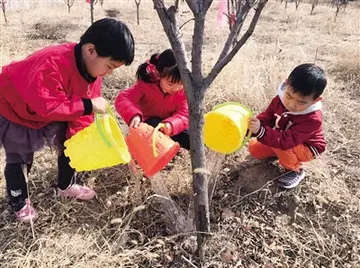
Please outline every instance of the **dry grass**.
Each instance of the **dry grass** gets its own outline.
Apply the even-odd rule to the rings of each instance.
[[[219,171],[216,155],[211,154],[208,165],[219,178],[211,205],[212,235],[207,248],[207,267],[360,267],[360,184],[358,169],[360,162],[359,106],[360,62],[358,7],[351,5],[334,21],[334,10],[327,6],[316,6],[315,16],[309,16],[310,6],[302,3],[296,13],[292,2],[286,11],[278,2],[270,2],[267,7],[253,36],[231,63],[227,66],[209,90],[206,100],[206,110],[223,101],[239,101],[259,112],[276,93],[278,85],[296,64],[315,61],[327,71],[330,83],[325,94],[324,122],[328,149],[325,155],[307,166],[308,177],[296,190],[282,192],[273,184],[279,170],[270,163],[251,160],[245,149],[226,158]],[[81,180],[93,186],[98,194],[98,199],[88,203],[56,199],[52,186],[56,177],[56,159],[47,149],[36,154],[36,163],[30,178],[31,197],[41,216],[34,226],[36,237],[32,237],[30,227],[16,222],[6,206],[4,179],[0,180],[0,267],[191,267],[190,262],[197,263],[191,256],[194,250],[194,237],[190,234],[171,235],[169,220],[149,181],[137,176],[132,176],[127,167],[122,166],[81,175]],[[68,16],[65,5],[38,8],[28,11],[9,13],[10,26],[1,25],[1,52],[0,65],[25,57],[31,52],[47,44],[65,41],[76,41],[89,24],[88,6],[84,3],[76,3]],[[131,1],[104,5],[105,11],[96,6],[95,17],[117,16],[128,23],[136,39],[136,57],[133,66],[119,70],[105,81],[104,94],[112,102],[118,91],[133,83],[136,66],[153,53],[167,48],[169,44],[150,2],[141,3],[141,25],[135,25],[135,4]],[[184,155],[162,173],[163,182],[173,199],[186,213],[191,205],[191,180],[188,157]],[[208,18],[205,40],[204,66],[208,70],[216,60],[227,32],[226,26],[218,30],[215,25],[215,3]],[[183,27],[186,48],[190,47],[192,22]],[[181,15],[182,22],[188,20],[190,15],[186,12]],[[2,168],[5,161],[1,152],[0,159]]]

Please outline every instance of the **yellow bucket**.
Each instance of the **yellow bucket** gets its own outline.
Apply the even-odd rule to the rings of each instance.
[[[95,121],[91,125],[77,133],[69,139],[64,144],[66,148],[64,152],[70,159],[70,166],[78,172],[83,171],[89,171],[109,167],[121,164],[126,164],[130,162],[131,158],[127,145],[120,129],[117,123],[116,118],[110,108],[108,110],[110,114],[105,114],[100,118],[100,114],[96,114]]]
[[[204,132],[204,141],[206,146],[215,151],[224,154],[230,154],[240,149],[244,145],[245,145],[251,136],[250,130],[248,132],[249,118],[253,117],[253,112],[247,107],[241,104],[234,102],[228,102],[216,106],[209,112],[205,115]]]

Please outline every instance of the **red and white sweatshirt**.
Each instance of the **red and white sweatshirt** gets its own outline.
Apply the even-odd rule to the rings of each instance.
[[[284,82],[279,88],[279,93],[271,102],[264,112],[263,112],[257,116],[261,123],[261,127],[258,133],[255,134],[259,142],[274,148],[285,150],[292,149],[298,145],[303,144],[309,147],[315,157],[325,151],[326,145],[323,133],[322,118],[322,111],[321,113],[322,104],[320,101],[315,103],[303,112],[291,112],[287,110],[282,101],[284,93]]]

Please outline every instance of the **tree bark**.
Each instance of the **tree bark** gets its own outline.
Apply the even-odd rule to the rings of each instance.
[[[203,259],[204,255],[204,248],[210,229],[209,207],[208,192],[208,172],[206,168],[205,153],[205,148],[203,138],[204,110],[203,112],[204,92],[198,85],[194,85],[192,89],[193,97],[193,101],[189,103],[190,131],[190,135],[191,159],[193,174],[193,184],[195,212],[196,218],[196,229],[198,233],[197,237],[198,249],[199,258]]]

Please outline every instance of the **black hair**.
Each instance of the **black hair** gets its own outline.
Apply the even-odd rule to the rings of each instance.
[[[302,96],[311,96],[315,99],[321,96],[327,84],[327,80],[323,69],[313,64],[301,64],[294,69],[290,74],[288,78],[288,83],[292,88],[294,92],[299,94]]]
[[[172,83],[177,83],[181,81],[180,71],[177,65],[176,59],[172,50],[168,49],[159,54],[153,54],[150,59],[150,60],[140,65],[137,70],[136,75],[137,79],[143,80],[145,82],[149,83],[154,81],[151,73],[148,73],[147,68],[149,64],[153,64],[160,75],[160,77],[164,77],[169,78]]]
[[[112,60],[122,62],[126,65],[129,65],[133,62],[135,46],[134,39],[131,32],[127,26],[123,22],[110,18],[104,18],[93,23],[80,38],[80,45],[90,43],[94,45],[97,53],[100,57],[111,57]]]

